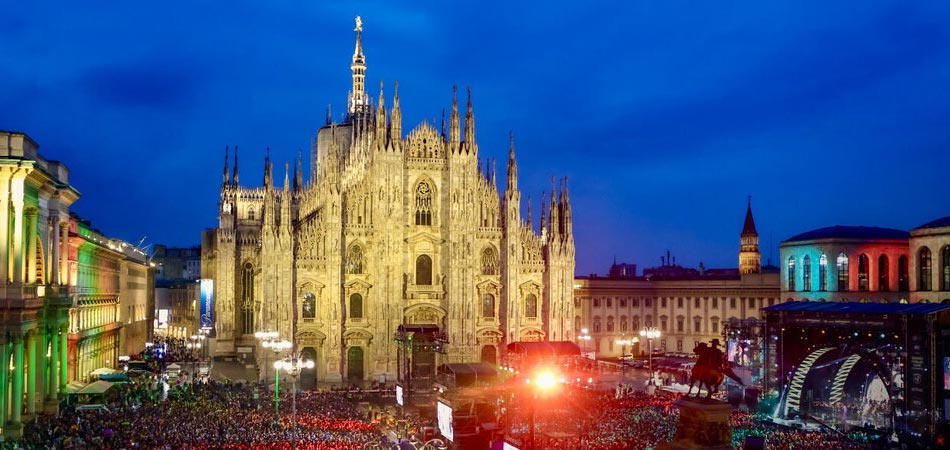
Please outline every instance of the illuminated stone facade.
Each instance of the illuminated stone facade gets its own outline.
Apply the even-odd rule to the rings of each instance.
[[[910,231],[910,237],[909,244],[911,257],[909,271],[912,281],[911,302],[937,302],[950,303],[950,216],[929,222]]]
[[[149,338],[154,308],[154,279],[145,253],[124,242],[106,237],[91,227],[90,223],[72,214],[68,228],[69,234],[68,279],[71,306],[69,310],[68,380],[85,382],[96,381],[91,372],[103,367],[118,368],[118,357],[141,352]]]
[[[24,133],[0,131],[0,225],[0,266],[5,273],[0,278],[0,299],[3,303],[2,334],[0,340],[0,414],[4,437],[18,437],[22,431],[22,414],[35,414],[41,411],[56,412],[59,402],[58,396],[67,383],[67,347],[69,299],[67,292],[69,276],[67,269],[69,206],[79,198],[79,192],[69,184],[67,168],[61,162],[45,160],[39,153],[37,144]]]
[[[340,123],[328,122],[319,129],[313,142],[309,181],[304,183],[302,163],[286,169],[282,188],[275,185],[268,156],[263,187],[240,186],[236,150],[232,173],[226,156],[221,194],[219,227],[204,234],[202,270],[215,282],[215,348],[218,355],[258,348],[252,333],[272,329],[288,340],[296,329],[296,343],[303,353],[318,362],[314,373],[304,375],[321,381],[393,379],[397,371],[397,346],[393,339],[399,325],[435,325],[447,342],[439,362],[498,361],[506,343],[517,341],[566,340],[574,337],[572,291],[574,252],[571,210],[566,180],[553,184],[550,201],[542,200],[540,232],[531,225],[530,214],[522,215],[514,143],[510,144],[504,192],[499,192],[494,165],[480,166],[470,91],[463,124],[454,94],[446,133],[425,122],[404,135],[397,85],[389,110],[381,93],[374,106],[365,91],[366,62],[358,23],[356,45],[351,66],[353,81],[346,118]]]

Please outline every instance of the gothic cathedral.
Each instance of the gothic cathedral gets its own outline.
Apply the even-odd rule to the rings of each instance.
[[[573,340],[576,324],[573,296],[575,253],[567,180],[553,182],[549,201],[542,198],[539,232],[532,226],[530,210],[522,216],[513,138],[508,153],[506,188],[500,195],[493,164],[480,165],[470,89],[463,127],[454,90],[447,134],[424,121],[404,136],[397,84],[388,110],[381,89],[377,104],[373,106],[365,89],[366,62],[361,43],[362,25],[357,17],[355,49],[351,63],[352,81],[346,117],[338,124],[328,117],[313,141],[309,181],[304,182],[301,160],[292,172],[287,164],[282,186],[275,185],[270,157],[265,158],[264,187],[240,186],[236,148],[232,173],[226,152],[218,227],[205,233],[203,264],[215,287],[214,322],[217,355],[262,350],[254,338],[255,331],[277,331],[283,339],[292,339],[300,353],[316,362],[313,380],[325,381],[394,379],[397,373],[397,334],[407,330],[427,330],[440,354],[438,362],[499,362],[507,344],[518,341]]]

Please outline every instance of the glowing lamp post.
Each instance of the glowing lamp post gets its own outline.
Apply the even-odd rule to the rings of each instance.
[[[530,450],[536,450],[535,433],[535,415],[536,403],[539,396],[548,393],[553,392],[559,383],[559,380],[551,370],[543,370],[538,372],[533,380],[529,378],[525,380],[529,388],[533,388],[533,400],[531,404],[529,419],[529,434]]]
[[[296,450],[296,430],[297,426],[296,417],[296,381],[302,369],[313,369],[315,365],[314,361],[305,359],[299,355],[293,355],[287,359],[274,361],[274,367],[277,372],[283,370],[291,376],[293,381],[292,390],[292,448]],[[276,388],[275,393],[276,396]]]
[[[626,365],[626,360],[624,359],[626,355],[626,349],[628,345],[632,347],[632,345],[639,342],[639,338],[633,337],[632,338],[626,339],[622,338],[618,340],[615,340],[616,344],[621,345],[621,359],[622,377],[621,381],[625,379]]]
[[[260,331],[255,333],[255,337],[260,340],[263,348],[272,350],[275,355],[276,360],[279,353],[292,347],[292,343],[286,340],[280,340],[278,331]],[[279,420],[279,377],[280,371],[275,369],[275,387],[274,392],[275,414],[275,421]],[[262,381],[266,376],[266,365],[262,365]]]
[[[583,328],[580,330],[581,334],[577,336],[577,340],[582,344],[582,348],[585,354],[585,359],[588,348],[588,344],[592,338],[589,334],[589,330],[587,328]]]
[[[652,360],[653,352],[652,344],[653,340],[659,338],[661,335],[660,331],[654,327],[646,327],[640,331],[640,336],[646,338],[648,341],[649,363],[649,369],[650,373],[649,377],[648,385],[653,385],[654,381],[654,376]]]

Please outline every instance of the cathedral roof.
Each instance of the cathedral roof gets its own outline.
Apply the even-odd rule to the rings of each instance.
[[[915,230],[922,229],[937,228],[950,227],[950,216],[946,216],[932,221],[915,228]]]
[[[847,226],[835,225],[837,226],[826,227],[806,232],[792,237],[782,242],[785,243],[824,239],[843,239],[866,240],[906,240],[910,237],[907,231],[885,228],[861,226]]]

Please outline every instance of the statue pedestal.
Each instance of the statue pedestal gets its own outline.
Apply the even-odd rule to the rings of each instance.
[[[716,450],[722,450],[731,449],[731,430],[728,423],[731,409],[728,403],[704,398],[683,398],[674,402],[680,412],[680,416],[676,433],[672,441],[659,447],[664,450],[693,450],[697,449]]]

